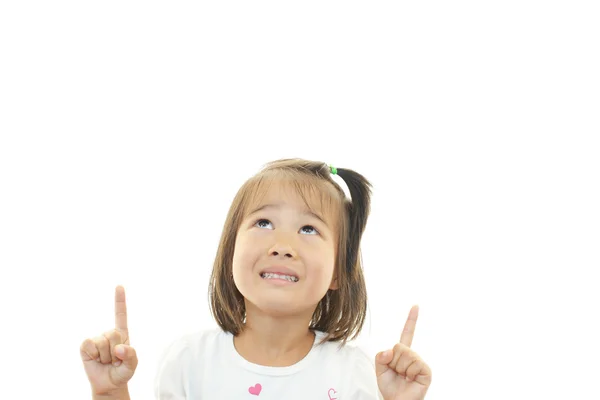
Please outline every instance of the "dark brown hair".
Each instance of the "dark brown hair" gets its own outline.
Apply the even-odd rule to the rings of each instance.
[[[266,187],[276,181],[284,181],[291,184],[308,206],[307,195],[315,195],[321,199],[321,208],[337,209],[337,242],[335,270],[334,275],[337,279],[338,289],[329,290],[317,305],[308,328],[325,332],[326,336],[323,340],[345,342],[358,336],[363,326],[367,309],[367,296],[360,251],[360,243],[370,211],[371,184],[367,179],[358,173],[349,169],[337,168],[337,174],[346,183],[351,199],[347,198],[342,188],[332,179],[330,169],[325,163],[300,159],[283,159],[268,163],[261,171],[246,181],[238,191],[230,207],[223,229],[212,271],[209,287],[209,298],[212,314],[219,326],[225,331],[237,335],[243,330],[245,315],[245,307],[244,298],[235,285],[232,274],[232,265],[237,233],[251,206],[261,201],[261,197],[266,191]]]

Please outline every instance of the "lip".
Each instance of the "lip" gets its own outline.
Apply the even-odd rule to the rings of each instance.
[[[262,274],[267,273],[274,273],[282,275],[287,275],[292,276],[298,279],[299,281],[299,277],[297,273],[292,269],[287,267],[281,266],[272,266],[274,267],[269,267],[262,270],[261,270],[260,274],[262,277]]]

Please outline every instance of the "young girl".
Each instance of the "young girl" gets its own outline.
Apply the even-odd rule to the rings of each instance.
[[[258,400],[281,399],[323,400],[378,399],[379,391],[385,400],[422,400],[431,382],[431,369],[410,348],[418,311],[416,307],[411,310],[400,341],[392,349],[378,354],[374,364],[358,347],[345,343],[360,334],[365,318],[367,304],[366,289],[360,258],[360,242],[370,210],[370,183],[361,175],[349,169],[335,169],[322,163],[298,159],[286,159],[270,163],[242,186],[235,197],[228,213],[213,267],[209,290],[212,313],[220,328],[183,336],[169,347],[162,359],[156,376],[155,393],[158,400],[254,399]],[[137,355],[129,343],[124,288],[117,287],[115,300],[116,328],[97,338],[85,340],[81,346],[81,356],[95,399],[129,399],[127,384],[137,366]],[[351,200],[330,175],[337,174],[347,185]]]

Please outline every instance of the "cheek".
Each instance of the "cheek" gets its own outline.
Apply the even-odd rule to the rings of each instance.
[[[321,274],[324,279],[330,279],[334,272],[336,259],[334,250],[328,247],[324,247],[313,253],[321,256],[314,260],[314,261],[318,268]]]
[[[234,270],[237,269],[242,268],[250,263],[254,262],[258,255],[260,251],[260,246],[257,245],[256,241],[249,240],[245,237],[240,237],[236,242],[234,251],[233,260],[233,266]]]
[[[324,258],[327,260],[328,264],[334,265],[336,260],[336,250],[333,245],[328,245],[323,249],[323,253],[325,256]]]
[[[236,242],[234,250],[233,258],[232,263],[233,261],[233,268],[234,270],[238,269],[240,264],[245,257],[244,255],[245,253],[245,245],[243,240],[238,239]]]

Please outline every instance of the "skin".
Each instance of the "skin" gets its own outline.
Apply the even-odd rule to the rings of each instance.
[[[314,336],[307,327],[315,307],[328,290],[337,290],[337,285],[334,272],[336,240],[333,215],[310,216],[301,198],[294,192],[275,185],[265,198],[263,204],[277,205],[249,215],[243,222],[238,233],[233,266],[234,281],[246,300],[247,317],[245,330],[234,339],[234,345],[241,356],[256,364],[271,366],[287,366],[295,364],[308,354],[313,344]],[[136,352],[130,343],[124,287],[117,286],[115,293],[115,328],[96,337],[84,340],[80,347],[81,358],[92,389],[93,399],[129,400],[127,384],[134,374],[138,364]],[[411,309],[399,341],[393,348],[378,354],[375,361],[378,386],[384,400],[420,400],[424,398],[432,379],[431,368],[411,349],[418,313],[418,306]],[[289,267],[299,277],[299,281],[291,285],[279,286],[266,281],[259,275],[263,268],[275,265]]]
[[[414,335],[419,310],[418,306],[413,306],[410,312],[401,335],[400,341],[391,349],[378,354],[375,361],[377,378],[379,389],[385,400],[419,400],[424,398],[432,380],[432,373],[430,367],[423,361],[419,355],[410,348]]]
[[[135,350],[129,344],[129,333],[127,325],[127,311],[124,287],[118,286],[115,292],[115,329],[106,332],[102,335],[92,339],[85,339],[80,348],[81,356],[87,376],[92,388],[92,399],[129,400],[127,383],[133,375],[138,364],[138,360]],[[378,386],[385,400],[419,400],[424,398],[432,379],[431,368],[410,348],[413,339],[418,313],[418,306],[411,309],[399,342],[392,349],[379,353],[376,358],[376,370]],[[296,356],[311,349],[300,346],[291,345],[290,349],[300,349],[300,353],[289,352],[287,361],[283,361],[281,366],[294,364]],[[293,333],[288,330],[286,337],[294,337]],[[119,349],[123,349],[123,353],[119,353]],[[306,336],[312,342],[312,337]]]
[[[239,353],[250,362],[271,366],[285,366],[295,364],[311,350],[315,335],[307,328],[316,306],[329,289],[337,289],[334,275],[336,239],[333,215],[322,214],[317,208],[318,217],[310,214],[301,197],[283,185],[272,185],[259,206],[269,205],[256,212],[252,212],[244,219],[238,232],[233,261],[233,277],[238,290],[244,295],[246,306],[246,326],[242,333],[233,339]],[[282,286],[262,278],[260,274],[266,267],[283,266],[290,268],[298,277],[300,281]]]
[[[333,215],[321,215],[321,219],[306,214],[307,210],[301,198],[294,192],[280,186],[273,186],[261,204],[273,204],[277,207],[268,207],[249,215],[244,221],[238,233],[234,257],[233,272],[235,283],[246,299],[247,317],[246,328],[234,341],[237,351],[248,361],[267,366],[285,366],[292,365],[302,359],[311,349],[314,337],[307,327],[316,305],[329,289],[336,290],[334,271],[336,237],[333,227]],[[428,365],[411,348],[418,315],[418,306],[411,309],[398,343],[388,351],[379,353],[375,359],[378,387],[385,400],[416,400],[423,399],[431,383],[432,374]],[[273,286],[260,277],[260,272],[269,265],[284,265],[293,269],[300,279],[297,283],[284,286]]]
[[[133,375],[138,365],[138,360],[135,350],[130,346],[129,333],[127,322],[127,311],[125,293],[123,286],[117,286],[115,293],[115,328],[105,332],[97,337],[84,340],[80,347],[80,352],[85,371],[91,386],[93,398],[129,400],[127,383]]]

